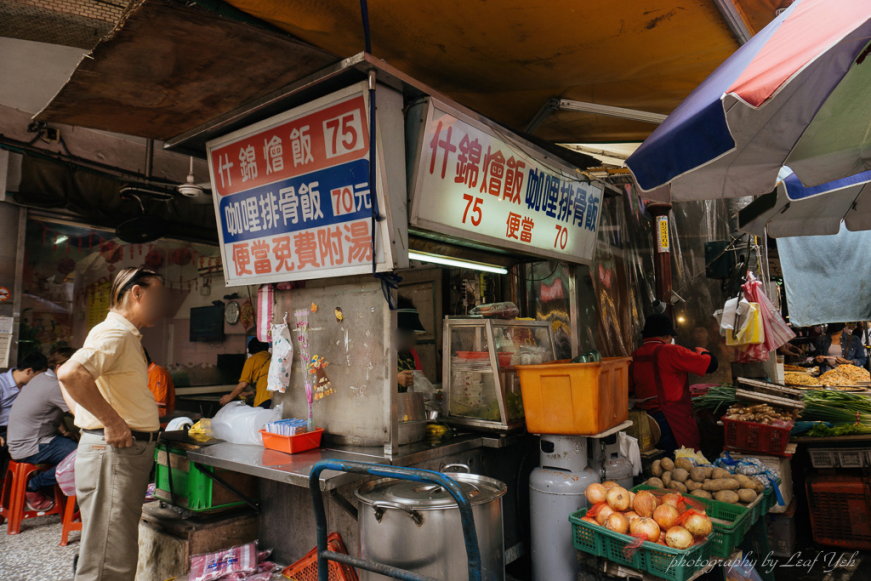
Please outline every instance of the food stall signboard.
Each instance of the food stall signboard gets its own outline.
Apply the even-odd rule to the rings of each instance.
[[[603,193],[603,187],[586,179],[577,169],[480,119],[475,119],[435,99],[430,99],[418,142],[417,161],[414,179],[411,223],[425,229],[545,257],[579,263],[591,263],[594,254]]]
[[[209,168],[227,286],[231,286],[372,273],[372,204],[369,180],[369,153],[368,96],[365,81],[207,143]],[[392,269],[391,253],[382,251],[389,243],[389,231],[376,222],[377,271]],[[383,216],[385,204],[379,190],[378,207]]]

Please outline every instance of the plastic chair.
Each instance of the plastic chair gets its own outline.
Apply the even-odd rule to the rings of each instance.
[[[65,507],[62,517],[62,538],[59,546],[67,546],[69,533],[75,531],[82,531],[81,513],[76,508],[76,495],[66,497]]]
[[[58,486],[54,486],[54,506],[46,511],[34,511],[26,510],[26,485],[29,478],[34,472],[41,470],[37,465],[17,462],[10,460],[7,469],[0,498],[0,524],[8,520],[7,535],[19,534],[22,520],[32,518],[54,514],[61,514],[63,507],[63,496]]]

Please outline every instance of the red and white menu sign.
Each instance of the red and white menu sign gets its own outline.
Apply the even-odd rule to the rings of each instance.
[[[603,191],[601,184],[592,183],[575,170],[553,157],[547,158],[537,151],[479,121],[468,117],[435,99],[430,99],[419,150],[412,194],[411,223],[429,230],[545,257],[577,263],[591,263],[595,249]]]
[[[360,83],[207,143],[208,158],[227,286],[372,273],[374,239],[377,271],[391,270],[391,255],[382,251],[388,243],[389,231],[376,222],[373,237],[372,222],[373,208],[369,180],[369,155],[368,96],[365,83]],[[377,200],[383,216],[384,201],[379,191]]]

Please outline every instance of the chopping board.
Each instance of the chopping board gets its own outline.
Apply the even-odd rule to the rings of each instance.
[[[200,448],[223,442],[223,440],[212,438],[205,440],[201,440],[189,435],[186,430],[179,430],[177,431],[165,431],[159,436],[159,441],[164,442],[184,445],[188,449]]]

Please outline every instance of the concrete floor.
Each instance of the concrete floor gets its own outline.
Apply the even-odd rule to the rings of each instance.
[[[0,578],[4,581],[59,581],[72,578],[72,567],[73,557],[77,554],[80,535],[78,531],[70,533],[69,544],[65,547],[59,546],[61,535],[61,523],[58,515],[23,520],[19,535],[6,535],[6,524],[0,526]]]

